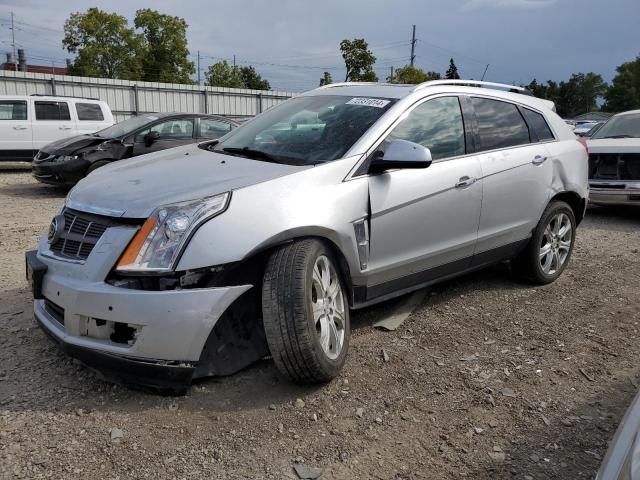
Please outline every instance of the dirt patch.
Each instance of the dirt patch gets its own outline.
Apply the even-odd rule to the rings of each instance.
[[[396,332],[383,332],[371,326],[395,305],[391,302],[354,314],[351,352],[341,377],[328,385],[310,388],[292,385],[281,379],[271,361],[263,361],[232,377],[200,381],[184,398],[157,397],[105,383],[80,364],[60,354],[33,322],[31,300],[24,277],[24,251],[32,248],[62,204],[65,192],[35,183],[27,172],[0,172],[0,458],[0,478],[169,478],[297,478],[293,464],[323,468],[323,478],[593,478],[620,418],[638,386],[640,259],[640,215],[636,210],[592,209],[578,232],[576,251],[566,272],[555,284],[540,288],[513,282],[506,267],[495,267],[436,286],[422,304]]]

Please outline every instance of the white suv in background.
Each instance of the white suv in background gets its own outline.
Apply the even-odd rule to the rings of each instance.
[[[54,141],[80,134],[91,133],[111,126],[114,122],[112,113],[106,102],[95,99],[53,96],[29,95],[0,95],[0,160],[32,160],[33,156],[41,147]]]

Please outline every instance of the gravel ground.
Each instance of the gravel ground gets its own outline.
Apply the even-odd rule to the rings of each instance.
[[[200,381],[184,398],[159,397],[108,384],[80,364],[60,354],[33,322],[31,300],[24,277],[23,251],[35,247],[37,238],[61,205],[65,192],[33,182],[27,171],[0,171],[0,478],[190,479],[195,478],[297,478],[293,464],[322,469],[322,478],[516,478],[520,479],[593,478],[621,417],[640,381],[638,328],[640,280],[640,216],[639,211],[592,209],[578,232],[576,247],[569,267],[556,283],[538,289],[511,281],[507,267],[499,266],[436,286],[400,329],[390,333],[370,327],[398,304],[391,302],[354,314],[351,350],[341,377],[327,386],[295,387],[280,378],[272,362],[265,360],[232,377]]]

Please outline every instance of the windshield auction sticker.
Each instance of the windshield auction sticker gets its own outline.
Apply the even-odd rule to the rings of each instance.
[[[348,105],[352,105],[369,106],[371,107],[382,108],[391,102],[390,101],[381,99],[374,98],[370,98],[356,97],[345,103]]]

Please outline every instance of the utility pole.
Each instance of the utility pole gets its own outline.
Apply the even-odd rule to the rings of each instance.
[[[415,56],[415,48],[416,40],[415,36],[416,32],[416,27],[414,24],[412,30],[411,51],[411,53],[410,64],[412,68],[414,66]]]
[[[13,52],[14,70],[18,72],[18,66],[16,54],[15,35],[14,17],[14,13],[12,11],[11,13],[11,19],[12,41],[12,48]]]
[[[236,57],[234,53],[233,58],[233,69],[235,72],[236,66]]]
[[[200,52],[198,49],[197,54],[197,77],[198,85],[201,85],[201,78],[200,59]]]
[[[394,80],[394,78],[393,80],[394,72],[394,68],[392,65],[390,68],[390,75],[389,80],[392,84]]]
[[[491,64],[487,64],[484,71],[482,76],[481,81],[484,81],[485,76],[488,69],[490,65]]]

